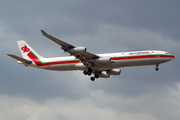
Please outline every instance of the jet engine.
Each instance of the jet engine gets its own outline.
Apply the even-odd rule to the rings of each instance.
[[[100,77],[103,78],[109,78],[110,76],[110,75],[103,71],[97,75]]]
[[[69,52],[72,53],[85,53],[86,52],[86,48],[84,47],[77,47],[70,49]]]
[[[108,74],[111,75],[120,75],[121,71],[120,69],[112,69],[105,72]]]
[[[111,63],[111,58],[110,57],[107,57],[103,58],[99,58],[95,59],[95,62],[98,63],[103,64],[107,64]]]

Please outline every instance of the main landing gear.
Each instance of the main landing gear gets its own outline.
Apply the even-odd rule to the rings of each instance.
[[[88,71],[84,71],[82,72],[86,75],[89,75],[90,76],[92,72],[92,69],[90,68],[88,68]]]
[[[159,68],[159,64],[156,64],[156,66],[155,70],[158,71],[159,70],[158,66]]]
[[[90,68],[89,67],[87,71],[83,71],[84,75],[89,75],[89,77],[92,73],[92,69]],[[93,82],[94,81],[96,77],[98,80],[99,76],[98,74],[95,74],[94,77],[90,77],[90,78]]]
[[[100,75],[94,75],[96,76],[89,78],[93,81],[94,81],[96,77],[98,80],[99,76]]]

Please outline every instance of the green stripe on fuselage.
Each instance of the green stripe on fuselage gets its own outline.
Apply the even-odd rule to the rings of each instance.
[[[30,51],[39,61],[39,62],[43,63],[42,62],[32,51]]]

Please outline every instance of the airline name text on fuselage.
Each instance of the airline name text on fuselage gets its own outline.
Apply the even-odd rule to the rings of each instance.
[[[133,52],[129,53],[129,55],[133,55],[146,54],[150,54],[150,52],[148,51],[143,51],[145,52],[142,51],[140,52]]]

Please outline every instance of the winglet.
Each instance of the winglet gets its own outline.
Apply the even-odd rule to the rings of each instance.
[[[41,31],[44,36],[48,36],[48,34],[43,30],[41,30]]]

